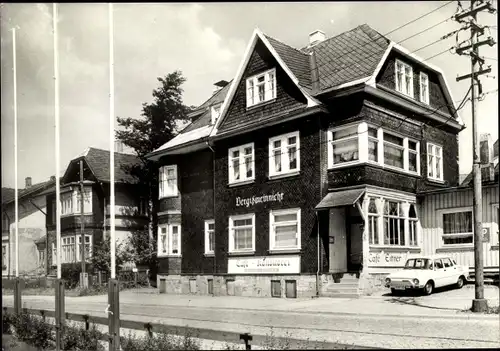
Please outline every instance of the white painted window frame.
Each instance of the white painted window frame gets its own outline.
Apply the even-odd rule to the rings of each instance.
[[[92,253],[93,243],[93,236],[89,234],[86,234],[85,237],[86,239],[89,238],[89,249],[90,250],[86,251],[85,258],[87,262],[92,256],[93,252]],[[77,262],[81,262],[81,235],[77,235],[77,253],[76,251]]]
[[[423,72],[420,72],[419,79],[420,89],[420,101],[428,105],[430,104],[429,99],[429,79],[427,74]],[[422,87],[425,86],[426,93],[424,95],[422,92]]]
[[[208,255],[212,255],[214,254],[215,242],[215,227],[211,230],[209,229],[209,225],[215,225],[215,221],[212,219],[208,220],[205,220],[204,224],[204,228],[205,248],[205,254]],[[212,250],[210,250],[210,232],[212,232],[213,237],[212,246],[213,244]]]
[[[245,253],[243,252],[251,253],[255,253],[255,229],[256,225],[255,218],[255,213],[249,213],[251,214],[235,215],[229,217],[229,253]],[[241,249],[235,250],[235,234],[234,229],[235,231],[234,222],[236,220],[242,220],[245,219],[252,219],[252,248],[248,249]]]
[[[159,168],[159,198],[175,197],[178,196],[178,176],[177,165],[165,165]],[[173,190],[169,192],[168,181],[171,180],[175,180],[175,185]],[[174,170],[174,176],[169,178],[168,174],[168,170]]]
[[[395,87],[398,92],[409,97],[414,98],[413,79],[413,70],[412,66],[396,58],[395,63]],[[405,87],[406,77],[406,68],[410,68],[410,75],[411,79],[410,84],[410,91],[406,91]],[[399,86],[397,77],[398,73],[398,66],[399,64],[402,68],[402,81],[403,87]]]
[[[92,189],[90,186],[86,186],[85,188],[84,186],[84,213],[87,214],[91,214],[92,212],[92,196],[93,194]],[[79,188],[72,191],[74,192],[73,197],[73,204],[75,209],[74,214],[80,214],[80,192]]]
[[[276,92],[277,88],[276,81],[276,68],[271,69],[260,73],[247,78],[246,81],[246,97],[247,95],[246,104],[247,108],[258,105],[265,102],[270,101],[276,98]],[[260,101],[256,101],[256,97],[258,96],[258,91],[257,86],[264,85],[264,100]],[[262,83],[257,80],[262,77],[264,77],[264,82]]]
[[[429,142],[428,141],[426,146],[427,154],[427,168],[428,166],[427,175],[428,179],[435,181],[441,182],[444,180],[443,171],[443,148],[441,145]],[[437,177],[436,157],[440,157],[440,164],[439,169],[440,173],[440,177]],[[431,168],[429,170],[429,158],[432,157]],[[439,151],[436,155],[436,149]],[[430,171],[433,171],[431,176]]]
[[[272,210],[269,213],[269,247],[271,251],[276,251],[301,250],[301,208],[290,208],[292,209]],[[294,225],[292,224],[297,224],[297,234],[296,232],[297,245],[293,246],[283,247],[276,247],[276,234],[275,230],[277,226]],[[296,214],[298,220],[294,221],[282,222],[278,225],[275,224],[275,215],[285,215],[288,214]]]
[[[438,225],[440,236],[439,247],[442,248],[465,247],[473,247],[475,239],[474,236],[474,224],[475,220],[473,208],[471,205],[466,207],[462,207],[443,209],[437,211],[438,221]],[[444,224],[443,215],[451,213],[458,213],[459,212],[471,212],[472,220],[472,232],[467,234],[472,234],[472,243],[460,244],[445,244],[443,239],[446,237],[453,237],[453,234],[444,234]],[[458,233],[457,235],[466,234],[464,233]]]
[[[284,134],[269,138],[268,148],[269,152],[269,177],[288,174],[293,173],[300,172],[300,131],[295,131],[293,132]],[[275,157],[274,150],[275,152],[274,144],[277,140],[281,142],[280,148],[281,152],[281,171],[276,171],[275,166]],[[290,169],[290,163],[289,150],[291,147],[295,147],[296,159],[297,164],[295,169]],[[291,146],[288,143],[288,139],[294,137],[296,138],[296,143]]]
[[[411,174],[420,175],[420,142],[414,139],[405,136],[399,133],[382,129],[382,142],[378,144],[383,146],[381,151],[382,157],[382,165],[387,168]],[[390,146],[398,148],[403,150],[403,168],[401,168],[386,164],[384,155],[385,145],[390,143]],[[409,153],[411,152],[417,155],[416,159],[417,161],[417,172],[409,170]],[[384,137],[384,133],[395,137],[403,139],[403,145],[398,145],[388,141]],[[410,151],[409,146],[409,141],[416,143],[416,151]]]
[[[499,238],[500,230],[500,225],[499,220],[500,222],[499,213],[499,205],[499,203],[492,204],[492,212],[493,210],[492,217],[491,235],[496,239],[491,240],[491,237],[490,239],[491,245],[496,246],[500,246]]]
[[[172,222],[174,223],[162,224],[158,225],[157,253],[158,257],[180,257],[182,252],[182,242],[181,238],[182,238],[181,224],[177,222]],[[178,242],[177,253],[173,253],[173,227],[178,227]],[[160,230],[164,228],[166,229],[166,252],[163,252],[161,245],[162,242],[161,239],[162,234]]]
[[[242,145],[228,149],[228,180],[229,184],[235,184],[243,182],[252,181],[255,179],[255,151],[254,142]],[[238,161],[238,168],[240,176],[240,179],[236,180],[235,177],[233,167],[233,158],[233,154],[234,150],[239,152]],[[247,178],[246,174],[246,162],[249,162],[251,164],[252,172],[252,176]],[[250,162],[245,159],[250,157],[244,155],[244,150],[250,146],[252,150]]]

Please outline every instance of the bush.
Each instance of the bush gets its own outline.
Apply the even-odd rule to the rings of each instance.
[[[96,351],[100,351],[105,349],[103,345],[99,341],[102,335],[102,334],[99,330],[98,331],[94,323],[87,331],[75,323],[65,325],[62,340],[62,350]]]
[[[140,337],[136,337],[135,334],[129,333],[127,337],[121,337],[120,343],[123,351],[146,351],[169,350],[200,350],[200,344],[195,340],[190,332],[186,332],[184,336],[170,335],[166,329],[154,333],[152,337],[147,336]]]
[[[12,334],[13,328],[13,324],[12,326],[13,321],[12,319],[12,315],[4,311],[3,315],[2,316],[2,333],[5,334]]]
[[[74,263],[69,263],[61,264],[61,277],[64,281],[66,289],[73,289],[79,285],[81,269],[81,262],[76,262]],[[92,272],[92,266],[87,263],[86,266],[86,272]]]
[[[21,314],[12,316],[12,324],[14,327],[15,335],[18,339],[39,349],[46,349],[51,345],[52,337],[52,326],[45,322],[39,317],[31,315],[23,311]]]

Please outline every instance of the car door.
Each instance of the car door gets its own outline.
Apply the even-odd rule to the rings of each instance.
[[[456,266],[454,266],[452,261],[448,258],[442,258],[442,260],[444,267],[444,280],[443,284],[446,285],[451,285],[457,282],[458,278],[458,275]]]
[[[435,287],[441,287],[445,285],[446,280],[445,273],[446,273],[444,267],[443,263],[441,259],[435,259],[434,262],[434,279]]]

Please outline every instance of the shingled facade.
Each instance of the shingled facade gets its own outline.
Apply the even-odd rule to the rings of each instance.
[[[419,59],[366,25],[362,25],[327,40],[322,32],[313,32],[308,47],[298,50],[255,30],[235,78],[195,111],[196,120],[176,137],[150,155],[151,159],[160,161],[161,202],[158,255],[160,259],[159,292],[257,296],[288,296],[339,295],[341,291],[356,293],[371,290],[377,277],[401,266],[408,255],[423,251],[417,193],[458,185],[458,134],[463,128],[441,71]]]

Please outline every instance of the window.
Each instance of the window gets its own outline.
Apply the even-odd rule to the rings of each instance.
[[[428,173],[428,179],[438,180],[443,181],[443,175],[442,152],[442,147],[431,143],[427,143],[427,151]]]
[[[396,83],[396,90],[401,93],[410,97],[414,98],[413,89],[413,74],[412,67],[402,62],[403,61],[396,60],[396,75],[395,79]]]
[[[429,104],[429,83],[427,74],[426,74],[422,72],[420,74],[420,101],[426,104]]]
[[[249,215],[231,216],[229,219],[229,252],[253,252],[255,249],[255,214],[247,214]]]
[[[164,225],[159,225],[158,230],[159,231],[158,236],[158,256],[180,256],[181,252],[181,239],[180,235],[181,231],[181,226],[178,224],[162,224]]]
[[[206,220],[205,223],[205,254],[214,254],[215,239],[214,234],[215,225],[214,220]]]
[[[229,183],[235,183],[254,179],[254,144],[250,143],[245,145],[229,149],[228,152],[229,168]]]
[[[404,139],[384,132],[383,136],[384,138],[384,164],[394,167],[404,169]]]
[[[419,156],[418,143],[410,140],[408,140],[408,170],[412,172],[418,172],[419,170]]]
[[[269,139],[269,175],[271,176],[284,174],[299,171],[300,169],[300,146],[299,131],[274,137]]]
[[[160,166],[159,178],[160,176],[159,191],[159,197],[178,196],[177,177],[177,165],[170,165],[161,167]]]
[[[378,244],[379,240],[378,229],[378,213],[376,204],[375,199],[371,198],[369,201],[368,212],[368,222],[369,240],[369,244]]]
[[[67,192],[62,194],[61,195],[61,213],[62,215],[66,215],[73,214],[73,192]]]
[[[92,213],[92,189],[90,188],[84,188],[84,213]],[[76,196],[76,210],[75,214],[80,214],[81,210],[81,192],[79,188],[77,189],[79,190],[75,190]]]
[[[269,100],[276,98],[276,77],[275,68],[270,70],[262,73],[249,78],[246,80],[247,96],[247,108]]]
[[[149,203],[147,198],[140,198],[138,202],[138,205],[137,210],[139,215],[147,215],[148,213],[148,207]]]
[[[368,127],[368,159],[371,161],[378,162],[378,144],[379,142],[378,137],[378,133],[376,128]]]
[[[76,260],[76,253],[75,236],[71,236],[69,237],[65,237],[61,238],[61,250],[62,248],[61,255],[61,263],[68,263],[75,262]]]
[[[452,261],[448,258],[443,258],[441,259],[443,264],[444,264],[444,268],[448,268],[453,267],[453,265]]]
[[[7,268],[7,261],[8,263],[7,256],[7,245],[5,244],[3,245],[2,246],[2,270],[6,270]]]
[[[92,236],[90,235],[85,235],[85,259],[87,262],[90,258],[92,254]],[[76,257],[77,255],[77,261],[81,261],[81,234],[77,236],[78,243],[77,252]]]
[[[211,122],[212,126],[216,122],[220,115],[220,113],[222,102],[211,107]]]
[[[401,202],[389,201],[386,200],[384,206],[384,244],[389,245],[394,245],[405,246],[405,235],[404,222],[405,218],[402,209]]]
[[[443,233],[442,237],[443,241],[443,245],[462,245],[473,244],[473,215],[471,210],[461,211],[463,210],[457,210],[457,211],[442,213],[443,229]]]
[[[333,130],[330,135],[330,140],[332,159],[332,165],[342,164],[342,163],[358,161],[359,159],[359,151],[358,130],[358,126],[351,126],[341,129]]]
[[[416,212],[415,205],[411,203],[409,210],[409,214],[408,218],[409,222],[409,245],[412,246],[418,246],[417,235],[417,224],[418,220]]]
[[[301,231],[300,209],[291,209],[289,210],[279,210],[270,212],[270,250],[293,249],[300,249]]]

